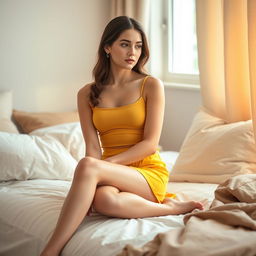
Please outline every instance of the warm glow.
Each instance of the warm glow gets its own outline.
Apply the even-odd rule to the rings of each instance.
[[[197,45],[196,32],[196,21],[195,14],[196,16],[195,5],[195,0],[173,0],[172,3],[173,5],[171,9],[172,11],[172,25],[169,29],[172,36],[171,48],[172,50],[169,57],[169,71],[173,73],[194,74],[199,74],[198,67]]]

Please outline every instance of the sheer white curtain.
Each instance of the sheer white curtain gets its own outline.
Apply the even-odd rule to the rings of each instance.
[[[200,79],[202,98],[204,107],[217,116],[227,120],[227,122],[233,122],[252,119],[254,126],[254,134],[256,135],[256,0],[196,0],[198,48],[199,60]]]
[[[149,26],[150,1],[152,0],[111,0],[111,18],[113,18],[117,16],[125,15],[130,17],[133,18],[141,23],[144,28],[146,33],[148,32]]]

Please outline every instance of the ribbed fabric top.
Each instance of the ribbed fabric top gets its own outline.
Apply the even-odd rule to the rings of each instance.
[[[145,106],[145,102],[142,96],[142,94],[145,82],[148,76],[146,76],[142,81],[140,97],[136,102],[118,107],[111,108],[93,107],[93,121],[94,125],[98,131],[100,137],[102,148],[108,150],[108,148],[125,147],[129,147],[137,143],[143,139],[143,135],[146,113]]]

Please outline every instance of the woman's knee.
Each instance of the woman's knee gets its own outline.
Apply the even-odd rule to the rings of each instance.
[[[81,179],[81,175],[83,177],[94,176],[96,175],[96,171],[97,171],[96,165],[97,159],[94,159],[96,158],[86,156],[79,161],[75,171],[75,176],[79,176]]]
[[[93,203],[93,208],[98,212],[102,214],[109,215],[110,215],[113,213],[114,213],[118,206],[118,202],[117,195],[119,192],[117,189],[113,188],[114,189],[103,187],[99,187],[96,191]]]

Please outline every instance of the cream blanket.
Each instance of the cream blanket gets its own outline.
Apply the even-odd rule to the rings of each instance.
[[[247,175],[241,175],[230,178],[223,183],[219,185],[215,192],[215,198],[209,210],[205,211],[194,211],[193,213],[187,214],[184,218],[185,227],[158,234],[154,239],[146,244],[141,248],[136,248],[128,244],[118,256],[165,256],[169,255],[174,256],[208,256],[234,256],[238,255],[249,256],[256,256],[256,174],[249,174]]]

